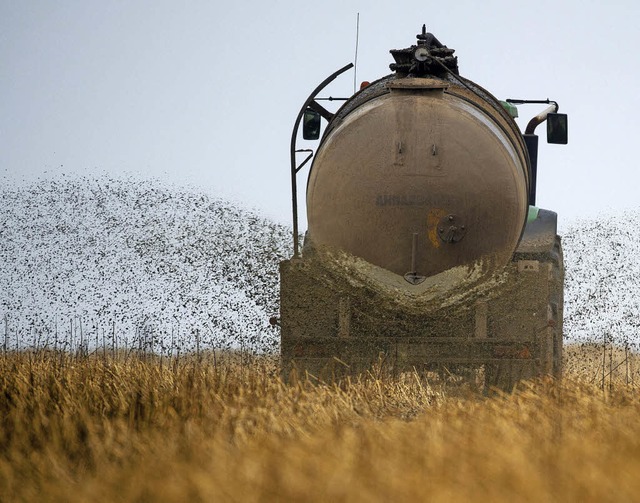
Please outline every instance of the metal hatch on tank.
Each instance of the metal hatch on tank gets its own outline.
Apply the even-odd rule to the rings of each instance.
[[[551,117],[554,123],[548,129],[550,142],[566,143],[566,115],[557,114],[557,103],[541,100],[552,106],[532,119],[523,135],[513,118],[516,104],[532,103],[528,100],[501,102],[477,84],[460,76],[455,53],[423,28],[414,46],[392,51],[391,74],[362,87],[333,114],[320,104],[317,96],[327,84],[352,66],[348,64],[324,81],[306,100],[296,121],[291,142],[291,169],[294,223],[294,257],[281,263],[281,351],[285,378],[293,368],[324,378],[363,370],[382,357],[392,371],[482,368],[486,386],[512,387],[517,380],[544,373],[561,374],[563,258],[553,212],[535,208],[535,186],[538,143],[534,127]],[[306,189],[308,228],[302,251],[298,241],[297,200],[297,174],[313,156]],[[297,150],[298,127],[302,121],[304,139],[319,139],[321,116],[328,122],[316,150]],[[296,153],[312,152],[297,166]]]

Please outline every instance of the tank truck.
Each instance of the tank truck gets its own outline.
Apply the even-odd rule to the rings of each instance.
[[[556,213],[536,206],[536,181],[538,150],[537,126],[546,122],[548,143],[567,144],[567,116],[559,113],[556,101],[512,99],[502,101],[459,73],[457,56],[423,26],[414,46],[392,51],[391,74],[364,85],[334,112],[328,111],[317,96],[331,82],[354,65],[347,65],[323,81],[305,101],[295,121],[291,142],[291,172],[293,215],[293,257],[280,263],[281,293],[280,315],[282,372],[286,379],[294,369],[325,380],[360,372],[381,364],[393,372],[413,371],[482,376],[484,386],[511,389],[519,380],[547,374],[559,377],[562,370],[563,260]],[[305,188],[308,228],[302,244],[299,237],[297,189],[298,172],[313,158]],[[518,106],[531,103],[547,107],[530,120],[523,134],[516,122]],[[320,141],[313,150],[297,148],[300,125],[305,141]]]

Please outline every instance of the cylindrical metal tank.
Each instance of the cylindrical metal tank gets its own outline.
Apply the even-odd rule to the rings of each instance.
[[[328,126],[310,172],[307,189],[308,238],[313,246],[341,250],[407,279],[406,288],[456,266],[476,264],[486,259],[493,265],[484,272],[488,275],[509,261],[518,244],[527,218],[529,171],[526,149],[517,126],[494,97],[472,82],[459,77],[421,78],[391,75],[376,82],[357,94],[338,111]]]

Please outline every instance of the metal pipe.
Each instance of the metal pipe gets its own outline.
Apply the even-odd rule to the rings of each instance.
[[[416,258],[417,254],[417,247],[418,233],[414,231],[412,241],[412,252],[411,267],[411,271],[414,275],[417,274]]]
[[[557,102],[551,102],[550,101],[551,105],[530,120],[527,126],[524,134],[526,135],[533,134],[537,126],[546,120],[549,113],[556,113],[559,108]]]

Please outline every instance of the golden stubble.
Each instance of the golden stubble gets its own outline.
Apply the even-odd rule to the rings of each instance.
[[[329,385],[302,378],[289,386],[280,382],[278,361],[267,357],[248,358],[233,354],[185,356],[171,360],[119,354],[83,357],[45,352],[0,355],[0,492],[2,501],[503,501],[633,501],[640,492],[640,400],[632,365],[621,366],[602,380],[602,364],[611,368],[602,350],[596,347],[568,348],[563,382],[547,379],[521,383],[514,393],[481,394],[415,372],[393,377],[372,373]]]

